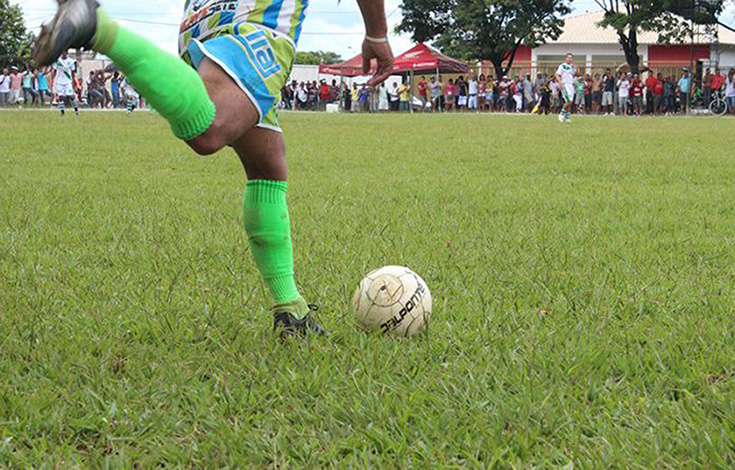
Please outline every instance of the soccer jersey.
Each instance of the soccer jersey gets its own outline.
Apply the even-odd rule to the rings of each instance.
[[[309,0],[186,0],[184,17],[180,27],[179,42],[179,50],[181,55],[186,54],[188,45],[193,38],[203,42],[214,37],[232,33],[239,23],[258,25],[288,37],[294,46],[298,43]]]
[[[55,80],[54,80],[57,85],[63,85],[61,86],[71,85],[74,71],[76,70],[76,61],[69,57],[65,58],[67,59],[59,58],[53,66],[54,70],[56,70]]]
[[[556,73],[561,79],[563,85],[574,84],[574,82],[577,70],[575,66],[566,63],[562,63],[558,68]]]

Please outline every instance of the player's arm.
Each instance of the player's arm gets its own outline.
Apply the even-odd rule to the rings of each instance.
[[[363,72],[367,74],[370,70],[370,65],[372,58],[377,60],[378,68],[375,74],[368,83],[369,86],[376,86],[386,80],[392,71],[394,57],[387,37],[388,31],[387,21],[385,11],[384,0],[357,0],[360,9],[364,20],[366,32],[366,37],[363,43],[362,51],[363,59]]]

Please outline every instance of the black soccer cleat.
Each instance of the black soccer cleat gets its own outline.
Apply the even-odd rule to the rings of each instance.
[[[79,48],[91,49],[97,26],[97,9],[99,5],[96,0],[58,0],[59,5],[57,13],[49,24],[43,26],[41,31],[35,42],[33,53],[34,64],[39,67],[52,65],[68,48]]]
[[[313,336],[324,336],[328,334],[309,314],[303,320],[298,320],[291,315],[288,311],[278,311],[274,313],[274,332],[283,340],[287,340],[292,337],[298,337],[303,338]],[[314,305],[309,305],[310,311],[316,311],[318,308]]]

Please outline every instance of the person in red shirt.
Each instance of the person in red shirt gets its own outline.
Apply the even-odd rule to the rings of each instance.
[[[427,86],[425,76],[421,76],[420,80],[417,87],[418,96],[422,104],[422,109],[421,107],[422,112],[425,112],[427,103]]]
[[[320,99],[320,110],[326,110],[326,104],[328,103],[330,95],[330,89],[328,84],[327,86],[326,80],[321,80],[319,95]]]
[[[631,86],[631,90],[630,95],[632,100],[633,106],[633,110],[634,114],[639,116],[642,114],[643,102],[643,90],[644,86],[638,75],[634,74]]]
[[[646,92],[646,114],[654,114],[655,112],[654,93],[654,89],[656,85],[657,80],[656,75],[653,70],[651,70],[648,77],[645,82]]]
[[[712,78],[711,83],[711,96],[716,96],[716,93],[722,89],[724,85],[725,81],[724,77],[721,73],[721,69],[717,68],[715,74]]]
[[[661,73],[659,73],[656,78],[656,82],[653,89],[653,113],[657,114],[661,113],[662,109],[664,91],[665,87],[663,77]]]

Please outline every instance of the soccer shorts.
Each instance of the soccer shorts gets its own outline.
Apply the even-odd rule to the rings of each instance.
[[[258,112],[258,127],[270,129],[282,133],[277,116],[276,107],[280,100],[281,91],[290,74],[295,56],[295,48],[290,38],[267,28],[249,23],[239,23],[233,27],[233,33],[214,37],[203,42],[192,38],[186,48],[194,68],[198,68],[205,56],[220,66],[234,81],[249,98]]]
[[[65,84],[57,83],[56,86],[57,95],[60,97],[71,97],[75,96],[72,83]]]
[[[562,95],[565,103],[569,102],[573,102],[575,93],[575,88],[573,84],[563,84],[562,87]]]

